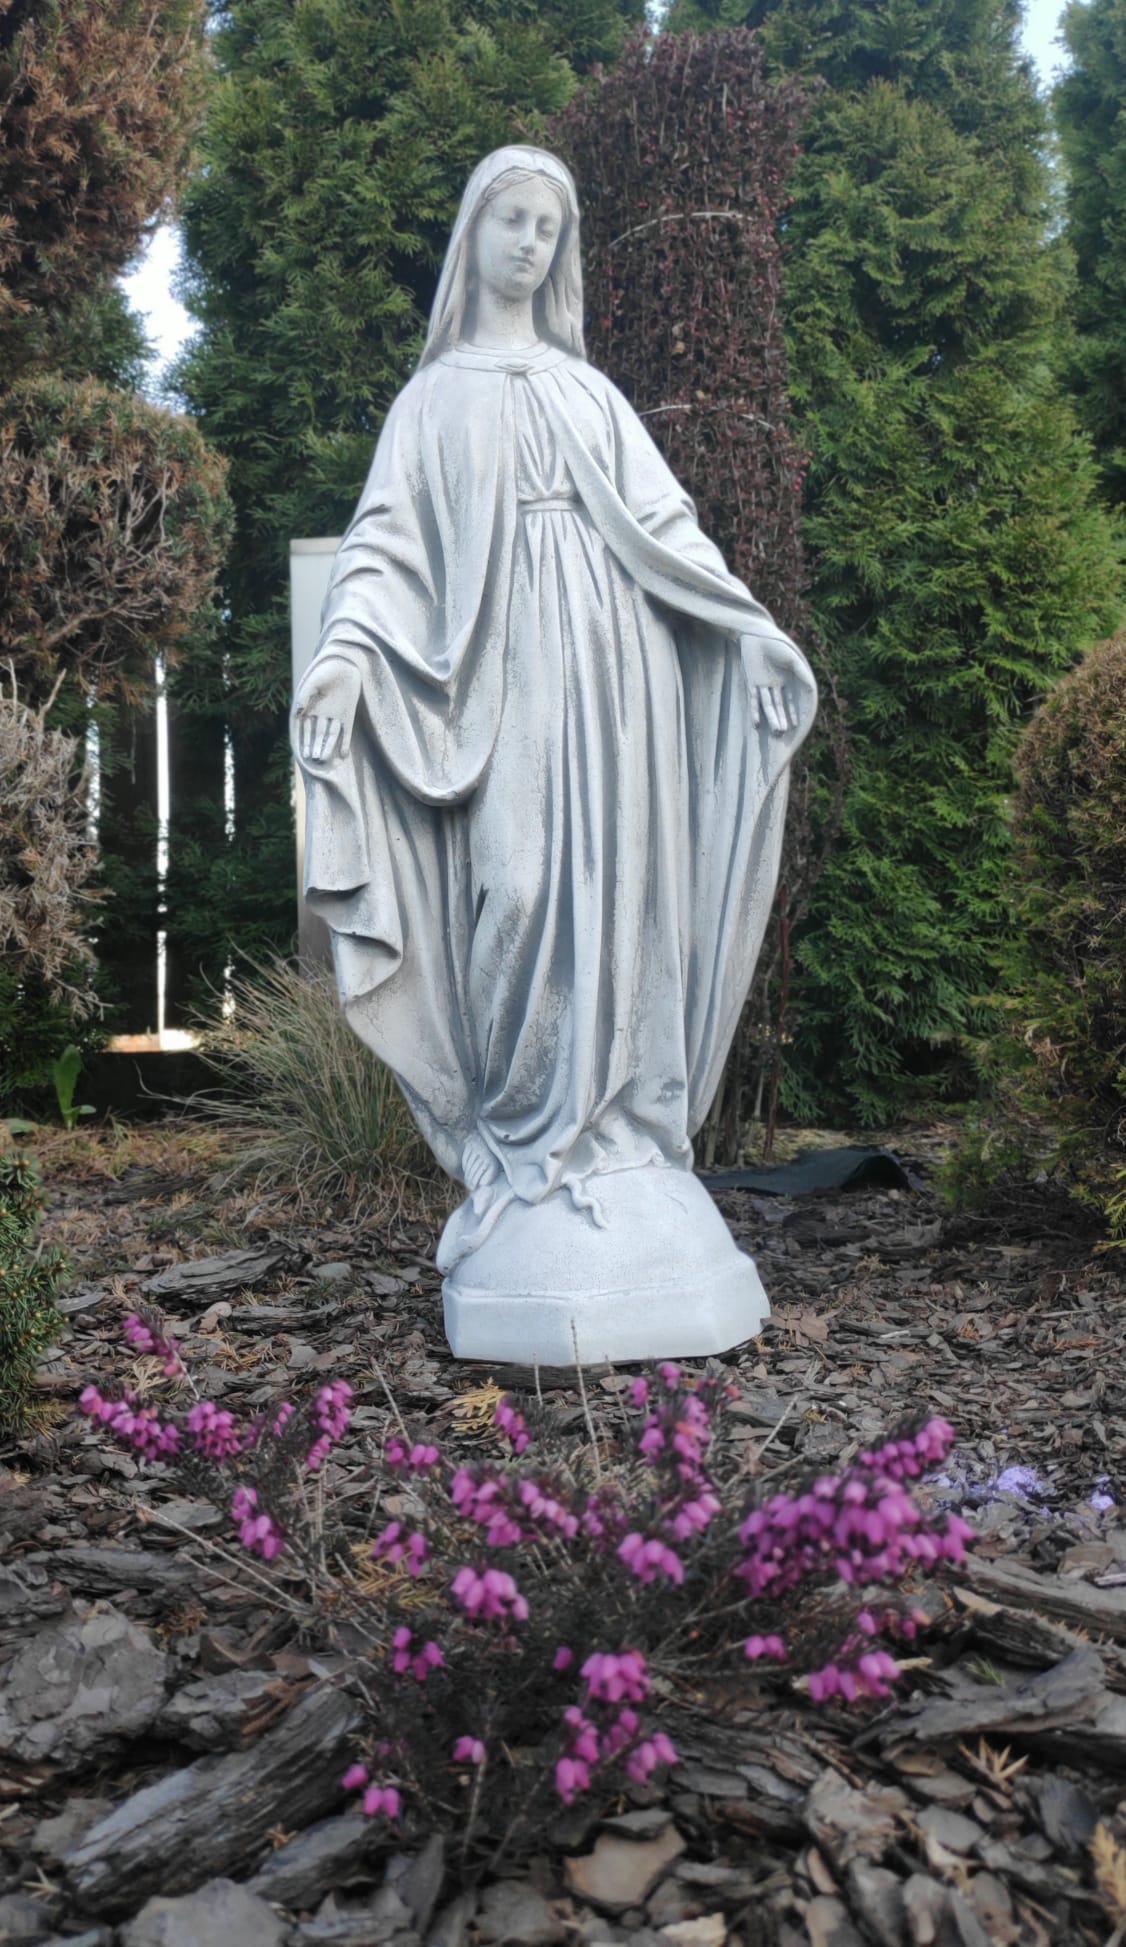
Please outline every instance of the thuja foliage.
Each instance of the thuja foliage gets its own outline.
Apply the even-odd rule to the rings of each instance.
[[[925,1623],[911,1577],[962,1557],[972,1531],[954,1514],[932,1522],[908,1485],[947,1456],[954,1434],[938,1419],[862,1453],[842,1473],[769,1478],[731,1431],[724,1409],[738,1389],[669,1364],[624,1384],[614,1415],[576,1440],[560,1418],[494,1393],[494,1448],[461,1461],[390,1413],[373,1466],[372,1516],[365,1538],[341,1525],[350,1502],[333,1496],[332,1454],[349,1431],[353,1391],[345,1380],[326,1382],[302,1407],[287,1401],[246,1422],[203,1398],[175,1409],[87,1386],[80,1410],[146,1459],[169,1465],[226,1513],[248,1577],[309,1631],[341,1632],[350,1649],[348,1681],[366,1709],[366,1729],[341,1783],[369,1816],[408,1827],[460,1829],[465,1863],[493,1865],[535,1845],[562,1804],[605,1801],[630,1783],[644,1784],[678,1762],[670,1700],[676,1686],[752,1705],[766,1682],[805,1692],[812,1701],[884,1699],[901,1672],[894,1651]],[[159,1317],[133,1314],[125,1325],[133,1350],[158,1387],[187,1378],[179,1344]]]
[[[794,80],[768,81],[761,46],[754,35],[739,32],[635,37],[613,72],[581,91],[553,125],[552,138],[573,163],[581,194],[589,356],[618,382],[695,501],[703,528],[776,619],[808,649],[823,681],[818,740],[840,768],[840,719],[810,623],[800,525],[804,457],[792,431],[782,324],[782,264],[779,234],[808,96]],[[732,1159],[774,1059],[781,996],[779,978],[790,927],[802,916],[823,855],[826,815],[818,842],[812,834],[809,749],[796,768],[777,913],[705,1142],[709,1163],[719,1147]]]
[[[1018,891],[1020,1015],[1058,1106],[1094,1140],[1119,1151],[1126,1150],[1126,632],[1097,646],[1057,687],[1035,715],[1018,748],[1014,826],[1020,873]]]
[[[1063,38],[1072,63],[1053,93],[1055,117],[1066,166],[1067,237],[1076,259],[1077,276],[1073,300],[1076,341],[1072,373],[1079,412],[1095,443],[1105,495],[1118,507],[1126,506],[1126,0],[1086,0],[1066,7],[1062,19]]]
[[[182,671],[176,686],[185,711],[232,726],[237,842],[197,852],[198,884],[181,892],[199,922],[192,957],[207,960],[217,985],[230,940],[241,937],[245,901],[256,902],[259,952],[287,948],[293,925],[292,890],[281,873],[264,881],[256,861],[263,845],[273,857],[291,845],[285,719],[289,696],[288,545],[291,536],[341,533],[361,486],[384,413],[412,370],[457,201],[469,172],[487,149],[528,133],[567,99],[578,71],[615,56],[626,26],[642,17],[642,0],[561,0],[532,9],[519,0],[430,0],[398,8],[353,0],[231,0],[217,12],[212,45],[219,76],[202,140],[203,169],[185,198],[188,302],[202,329],[178,368],[178,385],[212,441],[229,458],[237,524],[226,587],[230,623],[210,663]]]
[[[0,1434],[19,1432],[26,1422],[31,1387],[38,1357],[55,1337],[61,1323],[53,1302],[58,1272],[58,1255],[36,1245],[34,1236],[40,1208],[36,1167],[29,1158],[13,1153],[0,1154]]]
[[[139,248],[144,227],[166,203],[187,165],[205,80],[205,0],[163,0],[159,7],[136,0],[0,0],[0,356],[0,368],[9,376],[28,363],[58,365],[56,335],[60,323],[109,282]]]
[[[793,1106],[873,1120],[893,1112],[910,1087],[938,1087],[963,1034],[980,1020],[976,1002],[995,985],[1009,925],[1003,890],[1012,864],[1005,805],[1012,747],[1024,716],[1078,654],[1116,622],[1122,582],[1112,530],[1094,500],[1094,468],[1060,385],[1068,339],[1066,255],[1053,240],[1042,105],[1018,45],[1015,0],[680,0],[673,17],[690,25],[745,23],[760,30],[771,71],[823,84],[812,100],[784,223],[786,338],[797,427],[811,454],[805,494],[805,536],[813,571],[811,606],[847,702],[852,766],[840,840],[816,889],[798,946],[801,1029],[789,1078]]]

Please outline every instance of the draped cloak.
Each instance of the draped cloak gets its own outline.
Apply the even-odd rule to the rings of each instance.
[[[419,371],[393,404],[330,581],[317,655],[345,656],[359,672],[363,694],[349,756],[302,762],[307,794],[305,896],[330,927],[341,1001],[352,1027],[391,1067],[440,1163],[460,1178],[465,1139],[478,1135],[501,1170],[507,1191],[530,1203],[610,1169],[691,1162],[690,1138],[708,1112],[760,948],[778,871],[790,759],[812,723],[817,691],[807,668],[786,683],[798,724],[783,735],[753,721],[752,687],[776,680],[761,652],[784,635],[699,530],[693,507],[622,395],[581,357],[549,345],[513,354],[453,346]]]

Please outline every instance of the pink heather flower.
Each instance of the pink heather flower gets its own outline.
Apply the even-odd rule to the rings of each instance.
[[[239,1485],[233,1493],[230,1508],[231,1517],[237,1528],[240,1542],[247,1550],[267,1561],[273,1560],[283,1551],[285,1544],[284,1535],[270,1514],[258,1511],[258,1494],[254,1488]]]
[[[353,1389],[347,1381],[337,1379],[322,1386],[316,1394],[313,1412],[314,1421],[319,1431],[306,1456],[306,1466],[309,1471],[317,1471],[337,1443],[343,1438],[351,1419],[351,1404]]]
[[[644,1377],[639,1376],[630,1381],[628,1388],[628,1397],[631,1405],[638,1410],[646,1405],[649,1395],[649,1383]]]
[[[570,1752],[587,1764],[597,1763],[599,1756],[599,1741],[596,1727],[584,1714],[579,1706],[573,1705],[566,1708],[563,1713],[563,1721],[567,1729]]]
[[[630,1778],[642,1784],[647,1783],[652,1772],[659,1766],[674,1766],[679,1762],[677,1753],[670,1739],[663,1732],[657,1732],[639,1744],[626,1760],[625,1769]]]
[[[416,1531],[405,1536],[401,1522],[393,1521],[384,1528],[373,1544],[371,1552],[373,1560],[384,1559],[393,1566],[405,1561],[407,1572],[413,1576],[420,1574],[430,1553],[429,1545],[424,1536]]]
[[[704,1530],[719,1511],[721,1504],[718,1497],[712,1490],[701,1488],[688,1500],[682,1503],[669,1520],[668,1525],[675,1539],[682,1542],[690,1538],[692,1534]]]
[[[782,1638],[775,1634],[765,1636],[756,1634],[747,1638],[744,1644],[744,1653],[747,1658],[753,1660],[768,1657],[780,1662],[786,1659],[786,1649]]]
[[[574,1651],[568,1645],[560,1645],[556,1650],[553,1660],[553,1670],[559,1672],[566,1670],[574,1660]]]
[[[451,1585],[451,1594],[469,1616],[493,1619],[522,1621],[528,1618],[528,1605],[511,1576],[500,1570],[488,1568],[480,1575],[470,1565],[464,1565],[456,1574]]]
[[[681,1367],[675,1363],[666,1361],[659,1364],[657,1369],[660,1377],[667,1390],[675,1390],[681,1379]]]
[[[180,1376],[186,1371],[177,1346],[162,1332],[135,1313],[128,1315],[124,1322],[124,1332],[132,1347],[139,1352],[162,1358],[165,1376],[170,1377]]]
[[[577,1536],[579,1525],[578,1517],[532,1479],[523,1478],[516,1485],[517,1497],[529,1518],[551,1533],[558,1534],[569,1540]]]
[[[367,1816],[372,1817],[382,1814],[392,1821],[400,1817],[401,1807],[401,1797],[398,1789],[392,1786],[380,1786],[372,1785],[364,1792],[361,1804],[362,1811]]]
[[[366,1786],[369,1780],[369,1774],[367,1768],[359,1763],[353,1763],[344,1774],[340,1781],[340,1788],[346,1791],[358,1790]]]
[[[590,1775],[588,1765],[575,1757],[563,1756],[557,1762],[555,1768],[555,1784],[557,1793],[565,1805],[570,1805],[579,1792],[588,1790],[590,1786]]]
[[[285,1400],[278,1408],[270,1430],[275,1436],[279,1436],[283,1433],[286,1426],[295,1413],[296,1409],[293,1403]]]
[[[392,1666],[397,1674],[410,1674],[420,1683],[424,1682],[431,1672],[444,1664],[444,1655],[439,1645],[432,1640],[428,1640],[416,1652],[411,1631],[407,1626],[399,1626],[394,1632],[392,1640]]]
[[[184,1419],[191,1446],[195,1451],[214,1461],[222,1462],[238,1454],[243,1449],[244,1439],[230,1410],[218,1408],[211,1400],[201,1400],[192,1405]]]
[[[387,1439],[384,1450],[384,1458],[387,1465],[396,1471],[411,1473],[425,1472],[439,1461],[439,1451],[436,1446],[424,1443],[415,1443],[409,1447],[399,1433],[393,1433]]]
[[[452,1756],[455,1762],[462,1762],[480,1765],[485,1762],[486,1752],[484,1743],[479,1739],[467,1735],[459,1738],[455,1743]]]
[[[640,1651],[628,1650],[618,1654],[606,1653],[593,1653],[582,1666],[581,1673],[586,1680],[589,1698],[612,1702],[626,1700],[633,1702],[642,1701],[649,1693],[650,1685],[645,1658]]]
[[[509,1439],[515,1454],[520,1455],[530,1445],[530,1436],[523,1416],[506,1395],[498,1404],[494,1416],[494,1422]]]
[[[662,1574],[678,1585],[684,1581],[684,1566],[679,1556],[659,1538],[647,1539],[635,1532],[627,1535],[617,1549],[618,1556],[638,1579],[647,1584],[652,1583]]]
[[[174,1423],[162,1424],[157,1417],[155,1409],[138,1407],[135,1396],[127,1392],[121,1399],[111,1400],[104,1397],[92,1383],[83,1389],[78,1401],[80,1411],[107,1428],[113,1437],[141,1454],[143,1458],[161,1460],[176,1456],[182,1447],[180,1430]]]
[[[623,1706],[604,1732],[600,1744],[600,1755],[603,1760],[609,1760],[617,1755],[636,1738],[640,1727],[640,1721],[636,1712],[627,1706]]]

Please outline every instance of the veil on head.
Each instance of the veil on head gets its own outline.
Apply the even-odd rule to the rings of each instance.
[[[533,175],[543,177],[557,189],[563,202],[563,221],[551,269],[534,298],[535,325],[543,338],[571,352],[584,357],[582,276],[579,249],[579,212],[575,182],[565,164],[547,151],[524,145],[508,145],[489,154],[477,165],[467,183],[451,236],[433,307],[420,366],[432,361],[461,338],[472,296],[472,240],[474,224],[482,209],[508,182]]]

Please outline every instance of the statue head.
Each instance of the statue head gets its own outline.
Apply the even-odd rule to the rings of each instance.
[[[461,338],[472,306],[477,264],[476,237],[481,216],[501,193],[537,178],[558,198],[561,224],[550,266],[532,301],[537,332],[542,338],[580,356],[584,355],[582,278],[579,251],[579,212],[574,180],[565,165],[548,151],[514,143],[491,153],[480,162],[468,181],[451,236],[432,311],[422,364],[430,361]]]

